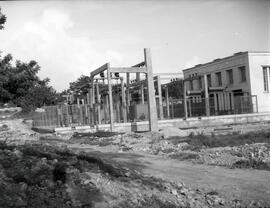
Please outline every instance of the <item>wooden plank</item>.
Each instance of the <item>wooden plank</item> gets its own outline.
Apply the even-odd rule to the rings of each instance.
[[[109,64],[108,65],[107,73],[108,83],[109,103],[109,108],[110,124],[110,129],[113,133],[114,129],[114,125],[113,110],[113,104],[112,93],[111,78],[111,72]]]
[[[109,63],[107,63],[103,65],[95,70],[91,72],[91,75],[92,77],[98,74],[99,74],[104,71],[108,69],[109,67]]]
[[[110,68],[111,73],[129,73],[127,72],[132,73],[147,73],[147,69],[146,68],[134,67],[114,67]]]
[[[148,101],[149,119],[149,125],[150,131],[158,131],[158,126],[157,111],[155,97],[155,92],[153,78],[152,64],[150,52],[150,49],[144,49],[144,54],[145,62],[147,70],[147,83],[148,97]]]

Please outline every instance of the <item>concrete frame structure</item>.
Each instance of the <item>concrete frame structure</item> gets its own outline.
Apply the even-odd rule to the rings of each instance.
[[[270,84],[270,52],[254,52],[248,51],[246,52],[240,52],[228,57],[215,59],[216,60],[203,64],[199,64],[193,67],[183,70],[184,75],[184,79],[190,81],[186,81],[185,87],[187,91],[198,92],[204,89],[214,90],[224,92],[231,92],[233,93],[219,97],[226,99],[226,96],[230,96],[234,97],[238,95],[245,96],[257,95],[257,107],[258,112],[270,112],[270,92],[269,88]],[[204,87],[207,83],[211,86]],[[268,90],[263,89],[268,85]],[[265,71],[263,75],[263,68],[265,68]],[[199,77],[204,77],[203,79],[199,79]]]
[[[95,70],[91,72],[90,76],[91,80],[91,86],[90,101],[91,109],[94,109],[95,99],[95,86],[94,79],[95,81],[95,76],[106,71],[108,84],[109,109],[110,125],[110,131],[114,131],[113,105],[112,90],[111,80],[112,80],[111,73],[125,73],[127,81],[127,96],[125,95],[124,91],[124,85],[125,84],[121,83],[122,91],[122,96],[127,98],[126,99],[122,99],[123,105],[126,106],[125,102],[129,103],[129,89],[130,73],[136,73],[137,81],[139,81],[140,73],[146,74],[147,90],[148,99],[149,121],[149,125],[150,131],[158,131],[158,124],[156,106],[153,78],[152,63],[151,58],[150,49],[144,49],[144,61],[131,67],[110,67],[110,63],[107,63]],[[99,95],[99,90],[97,89],[97,95]],[[122,110],[125,112],[125,106]],[[99,111],[98,114],[99,117]]]

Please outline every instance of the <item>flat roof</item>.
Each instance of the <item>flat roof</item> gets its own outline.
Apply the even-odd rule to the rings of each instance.
[[[199,67],[205,66],[210,64],[220,62],[218,61],[223,61],[227,59],[229,59],[233,57],[240,56],[246,54],[252,53],[253,54],[264,54],[262,53],[269,54],[270,56],[270,51],[246,51],[242,52],[239,52],[235,53],[232,55],[227,57],[214,59],[215,60],[202,64],[198,64],[192,67],[185,69],[181,70],[184,71],[185,71]]]

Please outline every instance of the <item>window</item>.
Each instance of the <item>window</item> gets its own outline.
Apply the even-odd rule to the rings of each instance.
[[[226,71],[227,73],[227,83],[229,84],[233,84],[233,70],[231,69]]]
[[[207,77],[207,83],[208,87],[211,87],[212,86],[211,81],[211,74],[208,74]]]
[[[216,74],[216,78],[217,84],[218,86],[222,86],[222,81],[221,72],[217,72]]]
[[[240,82],[245,82],[246,80],[246,70],[245,66],[241,66],[243,67],[239,67],[240,77]]]
[[[263,67],[263,75],[264,89],[265,92],[269,92],[269,85],[268,81],[269,77],[269,74],[267,70],[268,68],[267,67]]]

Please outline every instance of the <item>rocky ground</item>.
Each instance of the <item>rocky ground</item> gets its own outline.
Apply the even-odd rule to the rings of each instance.
[[[259,132],[252,133],[227,135],[210,136],[200,135],[193,136],[193,135],[183,137],[181,136],[177,136],[177,130],[171,128],[170,130],[162,131],[158,133],[128,134],[119,134],[113,135],[104,133],[100,134],[86,133],[75,133],[68,142],[72,143],[89,144],[91,145],[104,146],[111,150],[123,152],[127,151],[144,152],[180,160],[187,160],[196,163],[201,163],[211,165],[225,166],[231,168],[252,168],[266,170],[270,170],[270,129]],[[167,131],[170,131],[170,137],[167,136]]]
[[[51,134],[39,134],[32,131],[23,121],[24,120],[0,120],[0,194],[0,207],[109,207],[214,207],[238,207],[245,206],[249,207],[270,206],[270,202],[253,200],[246,203],[230,198],[225,198],[215,189],[192,188],[177,180],[171,180],[166,177],[159,177],[149,174],[145,174],[132,166],[128,166],[116,161],[109,157],[101,157],[107,152],[119,153],[120,157],[127,154],[142,153],[164,158],[168,161],[174,159],[195,164],[215,165],[237,169],[255,169],[270,170],[269,165],[270,152],[269,141],[270,135],[268,131],[243,135],[206,136],[202,135],[195,135],[184,136],[176,129],[168,129],[155,133],[128,133],[122,134],[105,132],[89,133],[71,133],[63,135]],[[91,146],[102,151],[97,153],[89,148],[86,154],[83,148]],[[79,147],[76,151],[72,149],[72,145]]]

